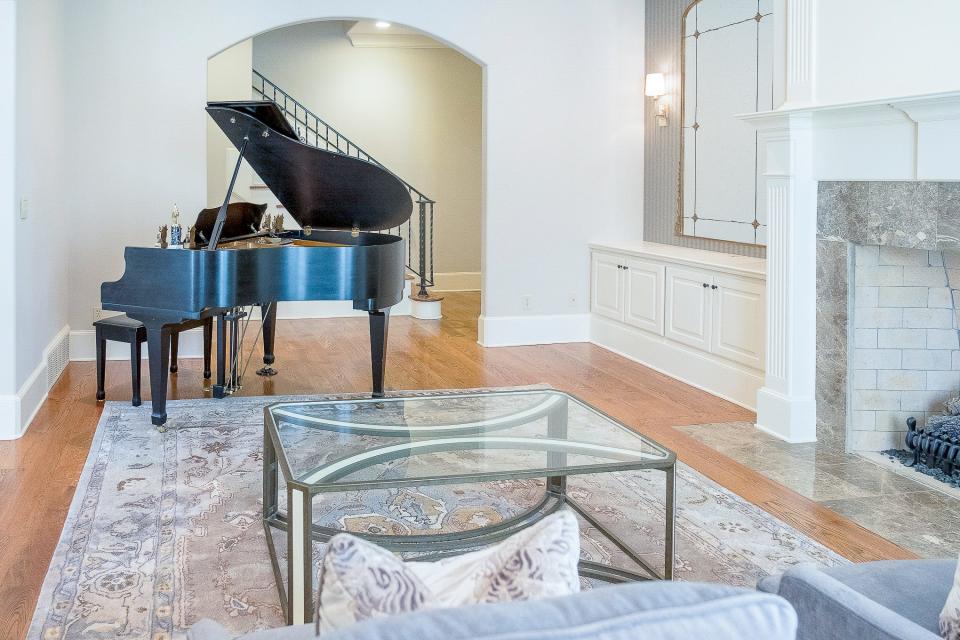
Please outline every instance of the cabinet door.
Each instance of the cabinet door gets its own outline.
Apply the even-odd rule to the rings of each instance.
[[[666,269],[666,310],[665,335],[674,340],[706,351],[710,351],[711,311],[711,286],[713,282],[713,275],[708,272],[669,266]]]
[[[625,262],[625,288],[624,321],[629,324],[663,336],[664,276],[664,266],[634,258],[628,258]]]
[[[623,320],[623,274],[622,265],[625,261],[621,258],[612,254],[592,253],[591,270],[591,310],[600,315],[617,320]]]
[[[764,286],[761,282],[750,279],[718,274],[713,282],[718,288],[714,291],[713,314],[713,330],[711,351],[717,355],[739,362],[757,369],[763,369],[764,364],[765,324]]]

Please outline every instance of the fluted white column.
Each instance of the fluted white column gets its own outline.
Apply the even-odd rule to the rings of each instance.
[[[812,171],[812,117],[809,113],[785,114],[769,113],[748,118],[756,126],[765,169],[763,176],[767,198],[768,241],[767,246],[766,369],[764,385],[757,394],[757,428],[790,442],[810,442],[816,439],[815,385],[816,341],[816,184]]]
[[[783,38],[780,50],[784,65],[785,93],[786,101],[784,107],[795,108],[813,104],[815,100],[814,74],[816,49],[814,45],[816,0],[784,0],[784,10],[776,14],[785,16],[785,22],[779,36]]]

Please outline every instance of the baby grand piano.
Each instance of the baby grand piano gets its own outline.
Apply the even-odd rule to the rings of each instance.
[[[277,301],[312,300],[352,300],[354,308],[369,313],[373,396],[382,396],[389,308],[402,300],[404,284],[404,248],[402,237],[376,232],[401,226],[411,215],[412,203],[408,190],[396,176],[376,164],[303,144],[278,107],[271,101],[208,102],[207,112],[241,153],[228,190],[207,245],[195,250],[125,247],[125,271],[119,280],[101,285],[102,308],[123,312],[146,325],[148,343],[153,425],[162,425],[167,421],[166,404],[171,326],[187,320],[218,316],[222,328],[225,315],[241,307]],[[264,232],[220,240],[229,203],[241,161],[245,159],[302,229],[275,233]],[[224,333],[219,333],[217,382],[220,389],[224,388]]]

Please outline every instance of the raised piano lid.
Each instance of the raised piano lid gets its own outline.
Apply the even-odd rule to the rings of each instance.
[[[291,126],[276,104],[271,101],[208,102],[206,110],[238,150],[248,138],[244,158],[293,218],[304,228],[374,231],[395,228],[407,221],[412,211],[412,201],[408,189],[395,175],[378,165],[342,154],[323,150],[300,142]]]

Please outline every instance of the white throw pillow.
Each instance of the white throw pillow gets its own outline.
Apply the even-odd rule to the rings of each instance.
[[[320,569],[317,614],[317,628],[320,633],[342,628],[365,619],[428,609],[456,607],[471,604],[537,599],[571,594],[579,591],[578,565],[580,548],[577,520],[571,511],[561,511],[495,545],[476,551],[431,562],[405,562],[390,552],[350,534],[338,534],[331,539]]]
[[[960,640],[960,561],[955,572],[953,584],[939,617],[939,627],[941,637],[947,640]]]

